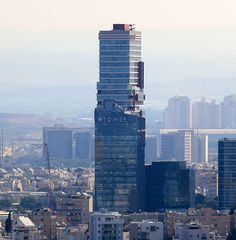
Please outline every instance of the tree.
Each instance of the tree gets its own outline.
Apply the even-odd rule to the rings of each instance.
[[[7,233],[8,235],[12,230],[12,225],[11,214],[11,210],[8,215],[8,217],[5,222],[5,230]]]
[[[31,210],[36,208],[36,202],[34,198],[30,197],[25,197],[21,200],[20,205],[20,207],[24,209],[29,209]]]

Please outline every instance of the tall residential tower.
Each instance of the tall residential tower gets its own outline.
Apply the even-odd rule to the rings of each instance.
[[[95,207],[97,210],[106,209],[110,211],[117,211],[122,212],[139,210],[144,208],[144,159],[145,137],[145,119],[141,107],[144,101],[144,65],[141,59],[141,33],[135,30],[134,25],[126,24],[114,24],[112,30],[106,31],[100,31],[99,36],[99,81],[97,85],[97,106],[95,110]]]

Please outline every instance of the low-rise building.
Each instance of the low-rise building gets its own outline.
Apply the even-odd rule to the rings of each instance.
[[[14,225],[12,237],[13,240],[27,240],[25,239],[34,240],[39,240],[40,238],[39,232],[37,227],[35,225],[28,217],[22,216],[17,216],[16,219],[16,221]]]
[[[124,221],[120,217],[122,216],[117,212],[95,212],[91,214],[89,224],[89,239],[92,240],[112,239],[115,240],[123,240],[123,227]]]
[[[162,240],[164,239],[163,228],[163,223],[159,222],[145,221],[141,221],[143,222],[131,222],[129,226],[129,239],[134,240],[132,239],[139,240]]]
[[[174,240],[215,240],[215,236],[214,233],[210,233],[209,230],[209,229],[203,227],[202,225],[194,223],[190,223],[186,224],[176,224],[175,235],[173,239]]]
[[[66,217],[67,221],[73,226],[75,226],[79,224],[84,224],[88,223],[90,214],[93,210],[93,197],[85,193],[76,193],[78,194],[70,195],[65,195],[67,194],[62,195],[56,199],[56,206],[57,206],[56,210]]]

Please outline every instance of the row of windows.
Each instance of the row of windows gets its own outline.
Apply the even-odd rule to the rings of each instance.
[[[128,72],[133,73],[138,73],[138,68],[132,67],[128,68],[130,67],[119,67],[121,68],[113,67],[100,67],[100,73],[130,73]]]
[[[100,94],[131,94],[131,90],[123,90],[125,89],[119,90],[112,90],[108,89],[110,90],[98,90],[97,93]]]
[[[137,46],[121,45],[101,45],[100,48],[100,50],[140,50],[141,52],[141,46]]]
[[[107,78],[119,79],[126,78],[138,78],[138,73],[100,73],[100,79]]]
[[[141,52],[139,51],[100,51],[100,56],[141,56]]]
[[[129,56],[129,51],[100,51],[100,56]]]
[[[100,44],[130,44],[128,43],[133,44],[141,44],[141,39],[130,39],[126,38],[128,39],[100,39]]]
[[[121,96],[121,95],[116,96],[112,95],[111,96],[105,95],[106,96],[101,95],[97,95],[97,101],[108,100],[112,100],[119,101],[117,100],[125,101],[123,100],[129,101],[128,96],[126,95]]]
[[[97,89],[127,89],[128,91],[129,87],[129,84],[103,84],[99,82],[98,84],[97,82]]]
[[[100,56],[100,62],[103,61],[124,61],[122,62],[129,61],[141,61],[141,57],[140,56],[138,57],[116,57],[118,56],[114,57],[108,57]]]
[[[129,73],[100,73],[100,78],[129,78]]]
[[[101,39],[100,41],[100,45],[113,44],[124,44],[128,45],[130,42],[130,40],[105,40]]]
[[[130,61],[124,62],[113,62],[107,61],[109,62],[100,62],[100,67],[124,67],[136,68],[138,67],[138,63],[136,62],[128,62]]]
[[[104,73],[108,73],[115,72],[115,73],[120,72],[125,73],[129,73],[130,71],[129,67],[117,68],[113,68],[109,67],[111,68],[100,68],[100,72]]]
[[[114,83],[125,84],[129,84],[129,79],[125,78],[126,79],[122,78],[124,79],[120,78],[122,79],[100,79],[100,83],[105,83],[103,84],[108,83]]]

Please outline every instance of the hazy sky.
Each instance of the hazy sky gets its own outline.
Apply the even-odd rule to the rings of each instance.
[[[236,13],[235,15],[236,4],[236,0],[144,0],[121,0],[117,1],[109,0],[22,0],[0,0],[0,26],[4,27],[27,28],[36,30],[55,29],[59,29],[90,28],[97,29],[110,27],[111,23],[116,22],[122,22],[134,23],[143,29],[153,29],[169,27],[179,27],[183,28],[233,26],[236,24]]]
[[[174,95],[188,95],[193,98],[198,99],[204,96],[220,98],[231,93],[236,87],[236,17],[236,0],[129,0],[122,0],[118,1],[104,0],[0,0],[0,111],[20,111],[29,112],[62,111],[66,109],[94,108],[96,95],[96,83],[98,79],[98,31],[111,29],[113,23],[135,23],[138,30],[142,30],[143,40],[143,57],[145,64],[145,90],[147,98],[146,105],[154,107],[163,106],[168,98]]]

